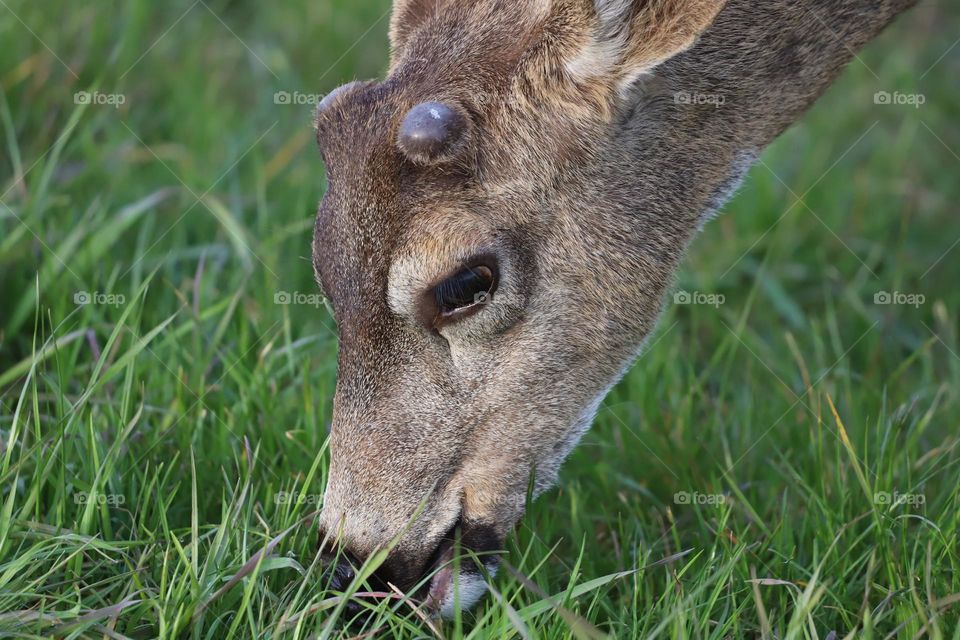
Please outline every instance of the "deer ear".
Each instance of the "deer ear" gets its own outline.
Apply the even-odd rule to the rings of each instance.
[[[574,72],[589,75],[609,75],[611,62],[614,66],[612,75],[620,86],[624,87],[663,62],[691,47],[699,37],[711,24],[728,0],[593,0],[599,27],[592,46],[573,68]],[[590,56],[594,58],[595,65],[589,61]],[[605,60],[598,60],[596,56],[603,56]]]
[[[719,12],[726,5],[726,0],[648,0],[632,19],[630,26],[630,37],[624,66],[636,68],[650,68],[691,47],[699,36],[711,25]],[[616,0],[599,0],[607,5],[616,4]]]
[[[436,13],[445,0],[394,0],[390,28],[390,40],[394,58],[396,58],[398,54],[403,48],[410,36],[425,22]]]

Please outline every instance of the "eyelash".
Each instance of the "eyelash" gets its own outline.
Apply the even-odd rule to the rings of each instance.
[[[489,299],[498,286],[498,273],[495,263],[476,262],[439,283],[433,288],[432,297],[436,312],[433,321],[434,328],[446,322],[457,320],[479,310]]]

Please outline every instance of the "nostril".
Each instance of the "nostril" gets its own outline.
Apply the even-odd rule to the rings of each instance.
[[[329,586],[331,590],[338,591],[345,591],[356,576],[356,570],[350,560],[346,558],[341,558],[334,563],[329,569]]]
[[[337,591],[347,591],[360,573],[363,565],[353,553],[341,546],[327,542],[320,550],[323,582],[328,590]],[[364,584],[376,591],[387,591],[387,583],[384,578],[382,568],[365,577]],[[364,591],[361,585],[356,585],[357,590]]]
[[[321,566],[323,570],[323,581],[331,591],[344,591],[356,577],[358,569],[361,565],[355,556],[336,542],[321,533],[320,546],[319,550]]]

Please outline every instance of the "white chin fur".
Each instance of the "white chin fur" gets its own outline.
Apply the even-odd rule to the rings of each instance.
[[[435,579],[434,588],[438,587],[437,580],[447,581],[441,597],[435,611],[442,618],[448,620],[454,618],[458,609],[462,612],[470,609],[480,601],[487,591],[485,577],[481,574],[473,572],[461,572],[456,579],[451,580],[449,573],[443,574],[452,571],[452,567],[445,567]],[[494,561],[486,563],[486,569],[491,578],[495,576],[499,562]]]
[[[442,618],[448,620],[454,618],[458,607],[462,611],[470,610],[486,593],[486,583],[483,576],[475,573],[461,573],[457,580],[451,581],[440,603],[439,613]]]

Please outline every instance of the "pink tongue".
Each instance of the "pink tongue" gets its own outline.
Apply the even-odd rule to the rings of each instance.
[[[431,581],[430,587],[426,601],[426,608],[432,612],[438,612],[453,580],[454,567],[452,561],[453,549],[451,548],[442,554],[441,558],[437,564],[442,567],[434,576]]]

